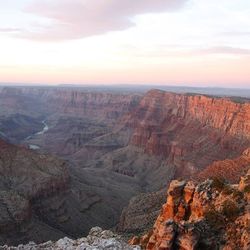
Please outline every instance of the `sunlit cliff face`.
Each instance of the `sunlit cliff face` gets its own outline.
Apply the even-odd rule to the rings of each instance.
[[[120,1],[112,0],[54,0],[50,1],[32,0],[0,1],[0,82],[52,83],[89,83],[93,84],[108,83],[134,83],[147,84],[147,83],[234,87],[249,87],[250,45],[250,2],[246,0],[235,1],[231,0],[212,1],[200,0],[160,0],[154,1],[144,0],[136,2],[131,0]]]

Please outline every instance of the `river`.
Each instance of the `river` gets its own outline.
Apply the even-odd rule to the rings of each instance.
[[[47,124],[46,125],[46,121],[41,122],[45,125],[44,126],[43,130],[36,133],[35,135],[41,135],[47,132],[49,128]]]
[[[49,129],[48,125],[47,125],[45,120],[41,122],[45,125],[44,126],[43,129],[40,131],[34,134],[27,137],[26,140],[28,140],[37,135],[42,135],[48,131]],[[37,150],[41,148],[37,145],[33,144],[29,144],[29,148],[35,150]]]

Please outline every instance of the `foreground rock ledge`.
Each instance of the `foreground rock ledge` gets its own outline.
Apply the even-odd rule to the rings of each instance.
[[[122,241],[120,237],[112,232],[108,230],[103,230],[99,227],[93,227],[90,231],[88,236],[80,239],[74,240],[70,239],[66,237],[55,242],[49,241],[38,245],[32,242],[26,245],[20,245],[16,247],[2,246],[1,245],[0,250],[16,250],[14,249],[23,250],[37,250],[41,249],[45,250],[46,249],[71,250],[75,249],[80,250],[102,250],[106,249],[121,250],[138,250],[142,249],[138,246],[131,246]]]
[[[188,182],[175,180],[171,182],[168,191],[167,200],[162,209],[152,229],[145,235],[141,237],[135,236],[130,240],[130,244],[140,245],[143,249],[152,250],[234,250],[239,249],[246,250],[250,250],[250,168],[246,175],[242,177],[239,184],[232,185],[220,179],[207,180],[197,185],[191,181]]]

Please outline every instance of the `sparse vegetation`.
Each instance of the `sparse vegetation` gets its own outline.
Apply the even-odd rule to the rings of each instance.
[[[223,194],[228,195],[229,195],[233,194],[235,190],[229,185],[224,185],[223,190],[222,189]]]
[[[250,185],[247,185],[244,189],[244,193],[250,193]]]
[[[225,217],[229,220],[234,220],[239,214],[240,210],[238,206],[233,202],[230,200],[226,200],[225,202],[224,200],[222,212]]]
[[[224,179],[220,177],[213,177],[212,180],[213,180],[212,184],[212,188],[216,189],[218,191],[222,191],[225,187],[226,186],[225,179]]]
[[[204,217],[205,215],[205,218],[209,225],[217,230],[221,229],[224,225],[224,218],[222,214],[217,211],[213,208],[210,209],[206,211]]]
[[[239,97],[233,96],[235,97],[230,97],[229,99],[234,102],[237,103],[243,104],[246,103],[250,102],[250,99],[249,98]]]
[[[234,188],[229,185],[225,184],[222,190],[222,193],[226,195],[232,195],[232,196],[235,201],[239,201],[239,200],[243,199],[244,196],[242,192],[237,189]]]
[[[242,192],[238,190],[233,190],[233,198],[237,201],[243,199],[244,196]]]

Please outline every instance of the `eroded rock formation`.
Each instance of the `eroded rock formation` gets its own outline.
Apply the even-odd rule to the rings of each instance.
[[[184,250],[199,249],[242,249],[246,250],[250,248],[250,189],[250,169],[246,175],[242,177],[239,185],[233,185],[227,184],[218,179],[208,180],[196,185],[192,182],[180,181],[176,180],[172,181],[168,189],[167,201],[163,206],[161,211],[154,225],[153,229],[149,233],[142,237],[135,237],[130,240],[131,244],[139,244],[144,248],[150,250],[163,250],[180,249]]]

